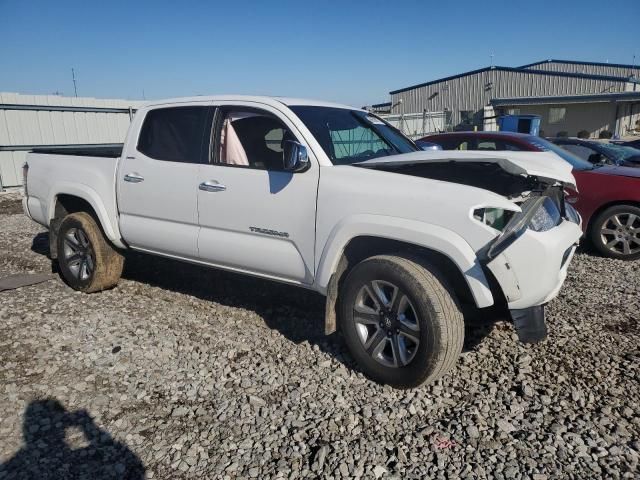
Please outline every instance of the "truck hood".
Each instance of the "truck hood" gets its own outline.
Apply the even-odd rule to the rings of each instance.
[[[552,183],[560,182],[576,189],[575,179],[572,173],[572,166],[552,152],[476,151],[421,151],[377,158],[360,162],[354,165],[373,168],[380,167],[389,168],[423,164],[440,164],[448,162],[460,163],[470,163],[495,164],[508,173],[528,177],[534,177]]]

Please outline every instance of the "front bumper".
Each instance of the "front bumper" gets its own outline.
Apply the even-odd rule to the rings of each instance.
[[[524,234],[486,265],[495,277],[503,292],[510,310],[521,310],[547,303],[557,295],[564,282],[567,274],[567,270],[582,232],[578,224],[564,220],[560,225],[545,232],[536,232],[529,229]]]

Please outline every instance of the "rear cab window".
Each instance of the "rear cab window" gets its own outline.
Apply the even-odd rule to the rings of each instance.
[[[183,106],[177,107],[161,108],[150,110],[145,117],[140,132],[137,145],[137,150],[148,157],[156,160],[187,163],[200,163],[207,113],[210,107],[202,106]]]

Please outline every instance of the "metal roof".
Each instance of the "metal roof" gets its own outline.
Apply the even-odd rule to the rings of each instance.
[[[277,106],[277,104],[283,104],[289,106],[301,106],[303,105],[328,107],[348,109],[352,110],[357,108],[345,105],[317,100],[272,96],[233,95],[215,95],[211,96],[200,96],[184,97],[165,99],[148,102],[144,106],[152,106],[169,105],[179,103],[201,102],[220,101],[242,101],[262,103],[273,106]]]
[[[626,82],[628,79],[624,77],[599,75],[576,73],[540,70],[530,70],[519,67],[490,66],[483,68],[427,82],[410,86],[389,92],[391,95],[418,88],[471,75],[488,71],[503,71],[527,74],[531,74],[566,77],[573,78],[583,78],[605,80],[621,82]]]
[[[573,103],[582,103],[609,102],[613,101],[617,102],[640,101],[640,91],[635,92],[625,92],[602,94],[570,95],[549,96],[527,97],[497,98],[490,100],[491,104],[495,106],[504,105],[519,105],[542,104]]]
[[[640,65],[618,64],[614,63],[594,62],[588,62],[571,60],[549,59],[520,66],[519,69],[525,69],[530,67],[544,64],[549,63],[562,63],[574,65],[599,66],[604,66],[620,68],[640,69]]]

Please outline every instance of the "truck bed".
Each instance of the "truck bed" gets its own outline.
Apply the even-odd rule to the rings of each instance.
[[[27,195],[25,205],[25,211],[33,220],[47,227],[54,216],[56,199],[59,194],[80,197],[89,203],[95,212],[109,238],[119,238],[117,217],[115,178],[119,160],[117,153],[122,150],[122,146],[111,146],[110,150],[101,144],[100,148],[88,148],[74,146],[73,153],[66,150],[37,149],[28,154],[26,160],[28,167]]]
[[[51,146],[37,147],[30,150],[34,153],[47,154],[59,154],[75,156],[108,157],[116,158],[121,156],[123,148],[123,144],[87,144],[83,145],[69,145]]]

